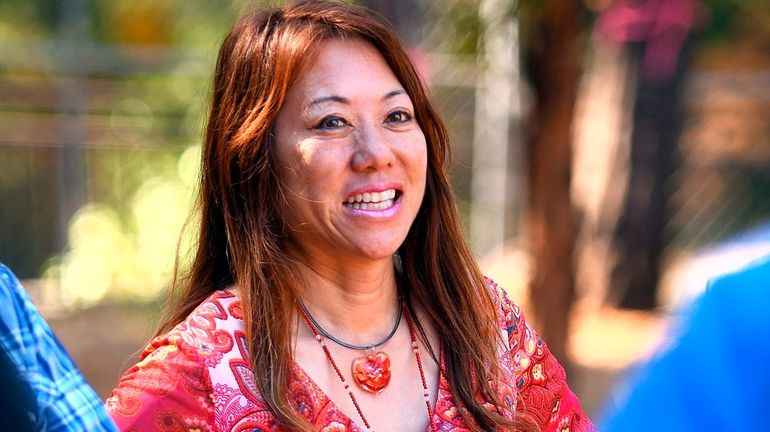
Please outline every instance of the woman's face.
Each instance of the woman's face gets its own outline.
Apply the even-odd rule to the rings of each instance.
[[[291,244],[301,254],[317,259],[348,260],[352,258],[389,259],[404,240],[421,204],[425,189],[427,153],[425,136],[416,121],[412,101],[378,51],[362,40],[332,40],[322,42],[315,59],[306,67],[296,83],[290,89],[275,124],[278,173],[288,205],[283,217],[289,227]]]

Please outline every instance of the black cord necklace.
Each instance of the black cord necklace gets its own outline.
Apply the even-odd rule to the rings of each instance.
[[[332,335],[319,324],[306,307],[303,302],[300,302],[300,306],[317,330],[325,337],[341,346],[349,349],[362,351],[365,350],[373,350],[384,344],[394,336],[399,326],[403,313],[403,301],[400,301],[399,311],[397,319],[390,333],[381,341],[377,343],[368,345],[358,345],[347,343],[338,339]]]

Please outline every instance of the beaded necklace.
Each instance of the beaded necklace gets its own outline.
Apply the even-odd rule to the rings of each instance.
[[[320,333],[315,321],[302,304],[300,309],[308,326],[321,346],[325,354],[327,359],[333,368],[348,394],[356,410],[364,425],[370,432],[374,432],[369,422],[365,416],[355,396],[341,371],[334,360],[326,343],[326,339]],[[433,432],[438,432],[432,422],[432,410],[428,388],[423,368],[415,331],[410,314],[402,312],[408,325],[411,341],[412,350],[416,360],[423,390],[423,396],[427,411],[430,427]],[[402,304],[402,309],[406,307]]]
[[[399,326],[403,313],[403,303],[400,302],[399,312],[398,317],[389,335],[379,342],[374,344],[364,345],[349,344],[333,336],[319,324],[309,312],[303,303],[299,302],[305,316],[311,321],[313,327],[324,337],[348,349],[359,351],[366,351],[366,354],[356,357],[351,364],[351,369],[353,380],[361,389],[371,393],[378,394],[385,390],[391,379],[390,358],[384,351],[379,351],[375,352],[375,349],[383,345],[393,337]]]

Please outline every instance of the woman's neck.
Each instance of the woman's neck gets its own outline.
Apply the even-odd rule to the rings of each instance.
[[[397,318],[400,306],[395,272],[392,260],[374,261],[365,265],[339,267],[327,265],[316,261],[300,260],[296,262],[299,278],[301,300],[319,323],[334,336],[353,344],[364,345],[381,339],[388,334]]]

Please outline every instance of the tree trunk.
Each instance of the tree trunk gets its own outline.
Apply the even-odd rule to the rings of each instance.
[[[651,309],[657,305],[657,288],[660,272],[661,255],[665,244],[664,231],[667,220],[666,207],[667,195],[665,186],[675,167],[675,158],[678,139],[682,124],[681,94],[685,68],[684,63],[686,56],[679,54],[674,74],[663,82],[646,80],[640,70],[633,113],[633,128],[631,138],[629,183],[624,206],[615,232],[614,245],[616,252],[616,260],[612,270],[608,303],[630,309]],[[635,43],[630,45],[631,58],[640,66],[646,43]]]
[[[539,15],[539,22],[531,23],[537,44],[529,43],[528,61],[535,92],[535,104],[530,123],[533,127],[529,158],[529,178],[530,182],[528,222],[534,270],[530,288],[530,302],[534,312],[537,328],[556,357],[563,362],[569,361],[565,355],[569,314],[575,297],[573,255],[577,224],[570,196],[572,127],[579,74],[579,5],[573,0],[549,0]]]

